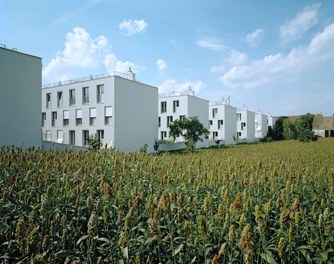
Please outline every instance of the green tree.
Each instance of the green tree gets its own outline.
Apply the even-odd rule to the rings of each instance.
[[[91,150],[95,151],[100,149],[102,145],[102,143],[100,138],[97,133],[95,135],[91,135],[88,139],[87,137],[88,145],[88,149]]]
[[[209,130],[199,121],[197,117],[193,117],[187,118],[185,117],[184,119],[180,120],[176,120],[170,124],[170,135],[175,139],[180,136],[184,137],[187,149],[188,150],[192,151],[195,147],[196,143],[199,141],[203,141],[203,137],[207,139],[209,135]]]

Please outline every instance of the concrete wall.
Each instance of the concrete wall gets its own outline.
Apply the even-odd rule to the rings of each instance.
[[[268,117],[265,115],[260,113],[256,113],[255,116],[255,137],[258,139],[266,137],[268,130]]]
[[[254,142],[255,138],[255,113],[251,111],[249,111],[245,109],[241,109],[236,111],[240,118],[240,113],[242,118],[237,120],[237,131],[239,134],[239,139],[246,139],[248,143],[249,142]]]
[[[88,131],[89,135],[93,135],[99,130],[104,130],[104,138],[102,141],[103,146],[112,147],[118,150],[126,152],[137,150],[145,144],[149,146],[148,151],[153,151],[154,140],[156,139],[157,123],[157,112],[158,90],[157,88],[118,76],[107,76],[105,77],[92,77],[91,79],[80,81],[69,81],[63,84],[45,88],[42,89],[42,113],[46,114],[45,126],[42,128],[43,132],[43,139],[46,140],[48,131],[52,133],[52,142],[70,144],[69,137],[70,131],[75,131],[75,146],[83,146],[84,140],[84,131]],[[112,116],[110,125],[105,125],[105,107],[112,107]],[[104,91],[103,102],[97,103],[97,86],[104,84]],[[83,103],[83,87],[88,87],[89,95],[89,103]],[[76,110],[82,110],[82,125],[76,125]],[[70,105],[69,90],[75,89],[75,105]],[[95,124],[90,124],[90,117],[91,109],[95,109],[96,113],[96,119]],[[69,124],[64,127],[64,111],[69,111]],[[51,126],[51,122],[52,112],[57,112],[57,119],[54,127]],[[63,96],[63,102],[62,106],[58,107],[58,92],[62,92]],[[46,96],[51,93],[51,108],[47,109]],[[57,140],[57,134],[60,130],[64,136],[62,143]]]
[[[212,125],[210,125],[211,139],[212,141],[214,132],[218,133],[215,139],[224,140],[225,144],[230,145],[235,143],[233,136],[235,136],[237,132],[237,109],[223,102],[217,102],[209,105],[209,120],[212,121]],[[213,112],[215,108],[216,110],[215,117],[213,117]],[[219,121],[223,121],[223,125],[218,125]]]
[[[225,133],[224,134],[224,140],[226,145],[234,144],[236,143],[234,139],[236,135],[237,131],[237,109],[231,106],[227,105],[225,107],[225,112],[224,129]]]
[[[189,94],[182,94],[178,95],[176,94],[174,95],[159,97],[158,106],[158,112],[160,119],[160,126],[158,130],[158,139],[161,139],[161,132],[165,131],[168,136],[162,139],[169,140],[173,139],[169,136],[169,129],[167,126],[167,118],[172,117],[173,121],[180,119],[180,116],[185,116],[188,118],[197,116],[200,122],[208,129],[208,101],[194,96]],[[203,142],[197,142],[195,147],[204,147],[208,145],[208,140],[204,139],[203,138]],[[161,102],[166,102],[167,106],[166,112],[161,113]],[[176,142],[184,142],[184,139],[181,137],[176,138]],[[179,106],[174,108],[173,101],[179,101]]]
[[[63,141],[58,143],[70,144],[69,139],[69,135],[70,131],[75,131],[75,146],[83,146],[84,139],[83,138],[83,131],[85,130],[89,131],[89,135],[94,135],[97,130],[104,130],[104,140],[102,140],[103,145],[107,144],[109,148],[114,139],[114,132],[113,117],[111,125],[105,125],[104,121],[105,113],[105,107],[114,106],[114,77],[110,77],[106,78],[99,78],[83,82],[79,82],[42,89],[42,113],[46,113],[45,125],[42,129],[42,133],[43,140],[46,140],[46,135],[47,131],[51,131],[52,135],[52,142],[57,142],[57,131],[63,131],[64,137]],[[97,103],[96,89],[97,85],[100,85],[104,83],[104,103]],[[83,105],[82,96],[83,87],[89,87],[89,103]],[[97,113],[95,125],[91,126],[90,123],[90,108],[95,108]],[[76,125],[76,110],[82,110],[82,125]],[[75,89],[75,104],[70,105],[69,100],[69,90]],[[69,126],[63,126],[63,117],[64,111],[69,111]],[[58,107],[57,100],[58,91],[63,93],[63,103],[61,107]],[[46,106],[46,95],[51,92],[51,108],[47,109]],[[51,126],[51,122],[52,112],[57,112],[57,119],[54,127]]]
[[[41,82],[42,62],[41,58],[22,53],[4,48],[0,48],[0,145],[21,147],[26,148],[32,146],[41,147],[41,117],[40,113],[41,97]]]
[[[154,142],[157,137],[158,123],[158,104],[157,106],[158,98],[158,89],[155,87],[147,85],[130,80],[118,77],[115,77],[115,119],[114,123],[115,129],[115,148],[127,152],[134,150],[138,150],[146,144],[148,145],[148,152],[154,152],[153,148]]]

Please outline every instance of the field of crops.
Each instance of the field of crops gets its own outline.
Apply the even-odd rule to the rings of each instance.
[[[321,139],[315,142],[305,143],[293,141],[237,146],[231,148],[203,150],[188,154],[128,154],[105,152],[100,153],[46,152],[39,150],[0,149],[0,263],[197,263],[334,263],[334,139]]]

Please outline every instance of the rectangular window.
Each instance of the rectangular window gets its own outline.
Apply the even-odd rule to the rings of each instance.
[[[242,122],[241,125],[241,130],[242,130],[246,127],[246,123],[244,122]]]
[[[90,108],[90,124],[91,126],[95,126],[96,124],[96,116],[97,116],[96,112],[96,108]]]
[[[58,130],[57,133],[57,143],[63,143],[64,139],[63,135],[63,131],[62,130]]]
[[[102,83],[101,85],[97,85],[97,103],[104,103],[104,86]]]
[[[76,109],[76,126],[81,126],[82,124],[82,109]]]
[[[161,135],[160,135],[162,140],[167,137],[167,132],[165,131],[161,131]]]
[[[213,120],[209,120],[209,126],[212,126],[213,124]]]
[[[218,112],[218,108],[213,108],[212,111],[212,117],[215,118],[215,116],[216,116]]]
[[[218,129],[221,129],[223,126],[223,120],[218,120]]]
[[[46,114],[44,111],[42,114],[42,127],[45,127],[46,115]]]
[[[179,118],[179,120],[182,120],[180,121],[185,120],[186,116],[184,115],[180,115]]]
[[[46,108],[49,108],[47,109],[51,108],[51,93],[47,93],[46,96]]]
[[[241,113],[237,113],[237,120],[240,121],[241,119]]]
[[[75,131],[74,130],[70,130],[69,133],[69,144],[71,145],[75,145]]]
[[[161,127],[161,117],[158,117],[158,127]]]
[[[52,132],[50,131],[46,131],[46,141],[50,141],[51,143],[52,139]]]
[[[216,132],[212,132],[212,137],[214,141],[218,136],[218,132],[214,131]]]
[[[82,138],[83,142],[82,140],[82,145],[88,147],[89,143],[89,131],[87,130],[83,130],[82,133]]]
[[[69,124],[69,110],[64,110],[63,113],[63,126],[68,126]]]
[[[104,139],[104,130],[98,130],[96,131],[98,139],[101,141],[105,140]]]
[[[167,102],[166,101],[162,101],[161,104],[161,113],[163,113],[167,112]]]
[[[52,127],[55,127],[56,125],[57,116],[57,112],[51,112]]]
[[[112,125],[112,117],[113,113],[112,108],[111,106],[107,106],[106,108],[105,106],[105,125]]]
[[[59,108],[63,107],[63,92],[61,91],[59,92],[57,92],[57,107]]]
[[[88,104],[89,102],[89,87],[83,87],[82,90],[82,104]]]
[[[173,122],[173,116],[167,116],[167,127],[169,127],[170,123]]]
[[[175,113],[176,112],[178,107],[179,107],[179,100],[174,100],[173,103],[173,112]]]
[[[70,89],[69,92],[69,105],[71,106],[75,105],[76,101],[75,93],[75,89]]]

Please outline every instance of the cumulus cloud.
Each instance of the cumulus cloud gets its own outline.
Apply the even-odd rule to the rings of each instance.
[[[333,47],[334,39],[334,23],[324,28],[324,30],[316,35],[309,44],[303,47],[292,49],[288,54],[280,53],[266,56],[260,60],[252,61],[242,65],[237,65],[228,69],[221,78],[221,81],[228,87],[235,87],[254,88],[266,84],[275,82],[275,80],[282,80],[293,81],[297,79],[301,79],[312,74],[316,69],[322,69],[320,72],[326,71],[328,64],[333,63],[334,57],[334,51]]]
[[[298,39],[307,31],[318,22],[319,10],[321,6],[321,4],[313,4],[315,5],[307,6],[305,7],[302,12],[298,13],[295,17],[289,20],[286,20],[285,23],[280,26],[279,30],[281,39],[283,43],[285,43],[293,40]]]
[[[228,65],[234,65],[232,66],[238,65],[242,65],[247,63],[248,62],[248,58],[247,54],[238,51],[232,50],[230,51],[229,51],[228,55],[225,60]]]
[[[138,20],[124,19],[119,25],[119,29],[123,31],[128,36],[134,35],[139,33],[145,31],[148,25],[144,20]]]
[[[246,39],[245,37],[246,42],[250,44],[252,46],[256,46],[262,41],[264,34],[264,30],[260,28],[259,28],[254,31],[254,32],[247,34]]]
[[[199,47],[205,48],[216,51],[220,51],[225,49],[226,48],[222,43],[217,40],[213,39],[200,39],[202,40],[197,40],[196,43]]]
[[[201,81],[187,81],[180,83],[173,79],[167,79],[169,80],[165,80],[162,84],[158,86],[160,95],[161,94],[180,93],[193,91],[193,92],[197,93],[201,91],[206,88],[206,85]]]
[[[90,35],[84,28],[76,27],[70,32],[66,34],[66,38],[64,50],[51,60],[43,70],[43,82],[55,82],[62,81],[74,78],[82,77],[82,74],[78,76],[82,71],[87,70],[93,71],[99,69],[112,73],[115,71],[127,72],[129,66],[136,70],[140,69],[140,67],[130,62],[123,62],[117,59],[108,40],[105,36],[99,36],[93,39]]]
[[[158,68],[161,70],[165,69],[167,65],[165,61],[162,59],[158,59],[156,63]]]

